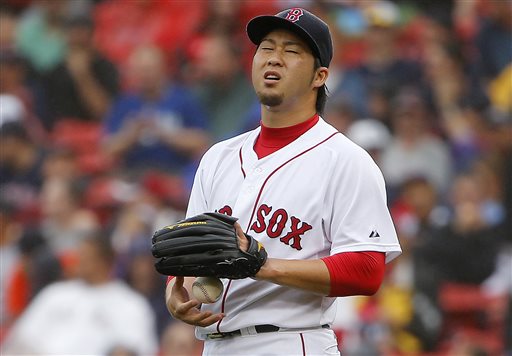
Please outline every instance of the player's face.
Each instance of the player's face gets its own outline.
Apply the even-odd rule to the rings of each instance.
[[[266,35],[258,47],[253,59],[252,74],[253,85],[261,103],[271,108],[286,107],[287,104],[292,104],[307,99],[315,101],[317,96],[314,88],[323,85],[318,80],[319,71],[314,69],[314,57],[308,45],[299,37],[293,33],[285,30],[275,30]]]

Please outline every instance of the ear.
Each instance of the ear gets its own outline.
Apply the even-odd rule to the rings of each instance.
[[[315,88],[319,88],[325,84],[327,80],[329,73],[329,71],[327,67],[320,67],[316,69],[316,72],[314,78],[312,82],[312,86]]]

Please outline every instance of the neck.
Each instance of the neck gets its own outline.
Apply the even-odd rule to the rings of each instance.
[[[271,107],[263,105],[261,107],[261,116],[263,125],[269,128],[278,128],[287,127],[299,124],[309,119],[316,114],[315,101],[311,102],[306,101],[304,105],[297,105],[285,108],[282,103],[282,105],[275,107]]]

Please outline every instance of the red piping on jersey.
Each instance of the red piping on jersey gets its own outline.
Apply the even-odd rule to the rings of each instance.
[[[246,174],[243,168],[243,162],[242,153],[242,149],[240,149],[239,152],[240,166],[244,179],[246,178]]]
[[[272,172],[269,175],[265,180],[258,194],[257,198],[253,207],[253,210],[251,216],[249,220],[249,223],[245,232],[248,233],[250,227],[257,207],[262,193],[264,188],[266,184],[273,174],[274,174],[283,167],[290,162],[315,148],[324,143],[334,136],[334,135],[339,134],[339,132],[335,132],[320,142],[288,160],[278,167]]]
[[[225,303],[228,291],[231,285],[232,281],[230,279],[225,289],[224,294],[222,301],[221,308],[221,313],[224,313],[225,307]],[[220,325],[223,319],[221,319],[217,322],[216,329],[218,333],[221,333],[220,329]]]
[[[300,335],[302,347],[302,355],[305,356],[306,356],[305,342],[304,339],[303,333],[298,334]]]

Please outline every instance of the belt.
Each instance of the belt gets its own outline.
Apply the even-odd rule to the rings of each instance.
[[[230,337],[240,336],[245,335],[251,335],[255,334],[282,331],[296,331],[316,329],[315,327],[311,328],[299,328],[295,329],[291,328],[281,328],[277,326],[268,324],[261,325],[257,325],[228,332],[221,332],[206,334],[206,339],[209,340],[220,339]],[[317,328],[330,328],[329,324],[325,324]]]

